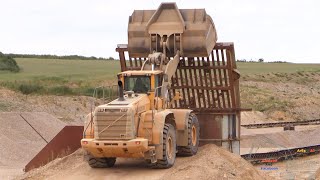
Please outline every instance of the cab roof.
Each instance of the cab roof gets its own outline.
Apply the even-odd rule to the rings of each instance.
[[[126,71],[118,73],[118,75],[123,75],[125,74],[126,76],[130,75],[128,76],[133,75],[139,75],[154,74],[160,74],[164,72],[160,70],[155,70],[153,71],[149,70],[145,70],[139,71],[135,70],[137,71]]]

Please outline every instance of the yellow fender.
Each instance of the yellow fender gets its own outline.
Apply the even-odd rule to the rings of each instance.
[[[153,135],[153,139],[152,141],[155,146],[156,154],[157,159],[162,159],[163,155],[163,133],[164,125],[168,116],[173,116],[174,118],[174,122],[169,122],[174,125],[176,129],[177,141],[176,141],[178,146],[187,146],[188,144],[188,130],[187,132],[188,126],[188,119],[189,115],[192,111],[193,110],[181,109],[167,109],[162,111],[155,113],[154,120],[152,135]]]
[[[153,143],[155,146],[156,155],[157,159],[162,159],[163,157],[163,131],[166,118],[168,116],[171,114],[173,115],[174,114],[170,111],[168,110],[165,110],[155,113],[154,120],[152,135],[153,135]]]
[[[177,146],[187,146],[188,144],[188,120],[189,116],[192,111],[193,110],[185,109],[167,109],[170,111],[174,114],[176,126],[176,132],[177,142]]]

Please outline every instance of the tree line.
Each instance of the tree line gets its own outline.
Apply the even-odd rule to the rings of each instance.
[[[249,63],[256,62],[254,63],[258,62],[261,63],[265,62],[263,58],[259,58],[257,61],[250,59],[252,60],[240,59],[235,60],[238,62],[251,62]],[[270,62],[266,62],[269,63],[289,63],[285,61],[272,61]]]
[[[91,56],[90,57],[77,55],[65,55],[61,56],[55,55],[43,54],[45,55],[29,54],[18,54],[8,53],[10,54],[5,54],[6,56],[14,58],[31,58],[48,59],[56,59],[73,60],[116,60],[112,57],[107,58]]]

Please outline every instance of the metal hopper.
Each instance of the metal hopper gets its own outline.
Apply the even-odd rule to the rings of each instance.
[[[209,56],[213,49],[217,40],[216,30],[213,22],[210,16],[206,14],[205,9],[178,9],[175,3],[162,3],[157,10],[134,10],[133,14],[129,17],[128,32],[128,49],[130,57],[146,57],[154,51],[159,52],[166,52],[166,55],[170,57],[174,56],[176,51],[179,50],[181,55],[187,57],[205,57]]]

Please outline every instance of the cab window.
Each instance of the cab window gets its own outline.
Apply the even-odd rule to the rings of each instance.
[[[146,92],[150,91],[150,76],[126,76],[124,80],[125,80],[125,85],[124,87],[126,91],[134,91],[136,93],[148,93]]]

